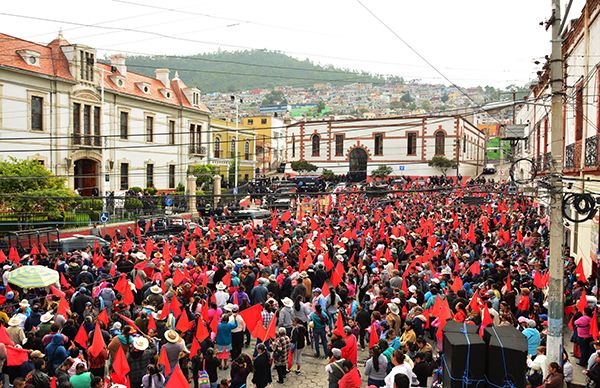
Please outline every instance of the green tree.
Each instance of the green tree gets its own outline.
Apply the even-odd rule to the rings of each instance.
[[[392,172],[393,171],[392,167],[385,165],[380,165],[379,167],[371,172],[371,176],[375,178],[385,178],[389,176]]]
[[[443,156],[435,156],[427,163],[431,167],[438,168],[443,175],[446,176],[446,173],[448,169],[453,169],[457,167],[457,163],[455,160],[451,160]]]
[[[443,93],[440,99],[441,101],[441,102],[445,103],[448,102],[449,98],[449,95],[447,93]]]
[[[335,180],[335,174],[332,170],[328,169],[323,169],[322,173],[321,174],[321,178],[326,181],[331,181]]]
[[[321,115],[326,108],[326,106],[325,102],[321,99],[319,99],[317,103],[317,108],[316,106],[317,114],[317,115]]]
[[[192,173],[196,178],[196,184],[198,188],[211,183],[215,174],[217,174],[217,170],[215,166],[211,164],[207,164],[205,165],[194,165],[192,168]]]
[[[316,171],[318,167],[315,165],[310,163],[305,160],[298,160],[300,161],[291,162],[291,167],[293,171],[300,172],[309,172]]]
[[[407,104],[412,103],[414,100],[410,93],[411,92],[407,92],[401,97],[401,101]]]
[[[430,111],[432,107],[432,105],[430,101],[428,100],[423,100],[420,102],[420,106],[423,110],[428,111]]]
[[[289,104],[283,92],[278,90],[272,90],[270,93],[265,96],[262,102],[262,106],[269,105],[285,105]]]

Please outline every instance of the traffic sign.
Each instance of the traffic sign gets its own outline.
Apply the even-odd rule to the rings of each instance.
[[[106,223],[109,222],[110,218],[110,213],[108,212],[102,212],[100,215],[99,221],[102,223]]]
[[[165,199],[165,206],[173,206],[173,198],[168,196]]]
[[[404,171],[405,170],[405,166],[404,165],[400,165],[399,168],[400,171]]]

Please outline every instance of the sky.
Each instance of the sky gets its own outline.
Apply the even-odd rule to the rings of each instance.
[[[22,0],[3,3],[0,12],[0,32],[41,43],[48,43],[57,36],[59,29],[70,43],[81,43],[96,48],[100,57],[117,52],[133,55],[138,54],[188,55],[219,50],[261,49],[278,50],[300,59],[308,59],[316,63],[381,74],[395,75],[420,82],[450,84],[443,76],[463,87],[482,85],[505,87],[512,84],[523,85],[535,78],[541,66],[533,63],[550,53],[550,33],[538,24],[550,16],[551,0],[394,0],[306,0],[302,1],[248,0],[191,1],[123,0],[98,0],[94,1],[68,0],[43,1]],[[568,20],[580,16],[585,0],[574,0]],[[444,75],[439,74],[408,48],[407,43]],[[382,20],[378,21],[360,2]],[[568,1],[562,0],[563,14]]]

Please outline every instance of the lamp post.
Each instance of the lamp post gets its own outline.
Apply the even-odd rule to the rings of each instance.
[[[233,95],[230,96],[231,101],[235,104],[236,115],[235,128],[235,141],[234,152],[235,154],[233,159],[234,167],[234,190],[233,194],[234,194],[236,200],[237,200],[238,188],[238,148],[239,138],[238,140],[239,134],[239,104],[243,103],[243,99],[240,98]]]

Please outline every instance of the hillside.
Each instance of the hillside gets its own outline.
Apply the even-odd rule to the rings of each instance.
[[[209,53],[183,57],[166,56],[132,56],[127,58],[128,67],[134,71],[153,76],[155,68],[168,68],[172,70],[171,77],[177,71],[186,84],[200,88],[203,93],[240,91],[258,88],[272,88],[276,86],[287,86],[310,87],[319,82],[329,82],[335,85],[357,82],[383,83],[384,78],[366,73],[355,72],[330,66],[325,67],[315,64],[308,60],[301,61],[279,52],[259,50]]]

